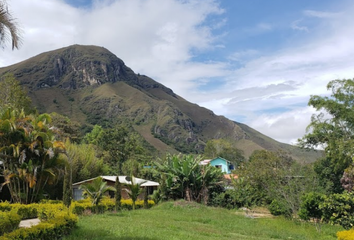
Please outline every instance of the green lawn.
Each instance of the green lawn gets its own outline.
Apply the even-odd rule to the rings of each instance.
[[[234,210],[230,210],[215,208],[211,208],[195,204],[189,205],[183,202],[177,202],[178,206],[171,202],[168,202],[148,210],[125,211],[118,213],[108,213],[100,215],[81,216],[77,228],[70,235],[63,240],[75,240],[79,239],[92,240],[140,240],[145,239],[149,240],[162,239],[160,240],[186,239],[197,240],[216,239],[220,240],[239,239],[258,239],[262,240],[275,239],[309,240],[336,239],[335,233],[342,228],[326,225],[322,226],[322,230],[319,234],[311,224],[290,221],[280,218],[271,218],[255,219],[236,214]]]

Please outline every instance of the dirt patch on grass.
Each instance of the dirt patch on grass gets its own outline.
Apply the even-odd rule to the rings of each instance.
[[[178,201],[175,201],[173,205],[173,206],[192,208],[198,208],[202,207],[202,205],[198,203],[194,202],[191,201],[191,202],[186,201],[182,200]]]
[[[255,208],[251,209],[245,208],[240,208],[239,210],[235,212],[238,215],[244,215],[245,217],[252,218],[274,218],[274,216],[270,213],[268,209],[264,208]]]

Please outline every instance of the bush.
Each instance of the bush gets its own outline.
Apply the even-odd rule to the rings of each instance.
[[[101,202],[96,206],[92,206],[91,202],[87,199],[83,200],[75,201],[72,204],[72,210],[74,214],[82,215],[83,214],[89,210],[89,212],[96,213],[103,213],[107,211],[114,211],[115,209],[115,200],[110,198],[103,198]],[[132,210],[132,200],[130,199],[122,199],[121,202],[121,209]],[[144,202],[143,200],[140,200],[136,201],[136,209],[145,207],[144,206]],[[150,200],[148,202],[148,206],[149,208],[155,205],[154,201]]]
[[[354,227],[354,192],[346,192],[342,194],[333,194],[324,200],[323,204],[319,205],[323,213],[322,218],[325,222],[329,222],[331,224],[338,224],[347,230],[348,230]]]
[[[320,206],[324,201],[325,200],[325,196],[321,194],[314,192],[310,192],[302,197],[302,201],[299,212],[299,217],[304,220],[309,220],[312,218],[316,221],[320,220],[322,217],[323,212]]]
[[[338,240],[354,240],[354,229],[352,229],[347,231],[343,231],[337,232],[337,234]]]
[[[58,239],[69,232],[77,224],[78,217],[69,210],[61,203],[52,204],[48,203],[23,205],[24,204],[11,204],[7,202],[4,202],[0,204],[0,226],[0,233],[5,235],[0,237],[0,240],[21,239],[21,240],[44,239]],[[37,225],[30,228],[25,228],[17,229],[21,220],[21,219],[34,218],[39,217],[42,222]]]
[[[16,213],[16,211],[12,210],[13,211],[1,212],[0,213],[0,235],[2,235],[5,233],[11,232],[12,231],[18,228],[19,224],[21,220],[21,216]]]
[[[268,205],[268,209],[272,215],[276,216],[283,215],[287,217],[290,217],[291,215],[291,209],[288,208],[285,203],[281,202],[277,200],[273,200],[269,206]]]
[[[0,210],[3,211],[9,211],[13,210],[17,212],[21,217],[21,219],[25,219],[36,218],[38,214],[38,212],[39,204],[30,204],[26,205],[17,203],[11,204],[8,202],[1,202],[0,205]]]
[[[236,207],[240,207],[236,202],[232,194],[232,192],[228,191],[220,193],[212,193],[208,204],[215,207],[220,207],[230,209],[232,209]]]
[[[51,219],[46,222],[42,222],[39,224],[30,228],[21,228],[14,231],[10,233],[7,233],[0,237],[0,240],[11,240],[15,239],[28,240],[45,240],[49,239],[53,240],[62,238],[62,236],[67,235],[71,230],[71,229],[75,227],[78,220],[77,216],[73,214],[61,212],[57,214],[55,218]]]

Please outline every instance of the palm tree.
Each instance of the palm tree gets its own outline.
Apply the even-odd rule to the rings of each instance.
[[[201,157],[196,157],[192,155],[166,155],[166,161],[161,164],[156,162],[157,170],[160,174],[161,178],[161,183],[160,188],[165,185],[168,190],[166,194],[174,199],[179,198],[183,198],[188,201],[207,202],[209,189],[210,189],[216,185],[221,183],[222,173],[219,169],[209,165],[205,166],[200,166]]]
[[[9,189],[14,202],[30,203],[39,200],[44,188],[48,184],[55,184],[63,172],[64,165],[59,155],[64,152],[65,148],[63,143],[55,140],[54,135],[46,123],[50,121],[49,115],[43,114],[38,116],[30,115],[26,115],[23,111],[19,111],[9,108],[0,113],[0,159],[2,162],[2,171],[5,181],[2,185],[7,185]]]
[[[142,190],[140,186],[148,181],[144,181],[138,182],[137,180],[133,175],[131,178],[131,184],[127,184],[125,190],[130,198],[132,199],[132,207],[134,211],[135,209],[136,204],[135,203]]]
[[[17,48],[18,50],[21,40],[20,35],[20,31],[16,22],[9,11],[7,5],[5,1],[1,1],[0,4],[0,45],[3,45],[8,39],[8,35],[10,34],[12,46],[12,49]]]
[[[111,191],[115,191],[115,188],[110,186],[107,186],[107,182],[103,181],[103,178],[101,177],[96,177],[91,183],[85,184],[80,187],[83,191],[84,196],[86,196],[90,198],[93,206],[97,206],[103,197],[104,193],[110,190]]]

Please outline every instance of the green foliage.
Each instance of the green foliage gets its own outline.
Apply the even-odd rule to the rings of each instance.
[[[138,182],[136,178],[133,176],[131,176],[131,184],[126,184],[124,189],[127,193],[128,195],[131,199],[133,204],[132,205],[134,211],[135,209],[135,202],[137,201],[138,197],[140,194],[142,190],[141,185],[145,183],[147,181]]]
[[[97,125],[95,125],[91,132],[86,134],[84,138],[83,137],[83,142],[86,143],[91,144],[98,145],[98,141],[103,133],[103,128],[101,126]]]
[[[90,144],[79,144],[71,143],[68,139],[65,143],[67,155],[68,156],[69,166],[67,166],[71,168],[72,182],[77,182],[85,180],[99,176],[107,174],[109,171],[109,166],[104,162],[103,158],[98,158],[96,155],[96,150],[94,146]]]
[[[243,180],[242,185],[247,187],[249,191],[247,194],[251,195],[252,202],[259,204],[268,204],[274,200],[286,205],[285,209],[291,209],[292,214],[296,214],[300,206],[301,198],[302,195],[308,192],[319,191],[318,182],[311,166],[299,164],[283,153],[276,153],[263,150],[261,151],[256,151],[251,155],[250,160],[241,166],[237,171],[239,178]]]
[[[65,150],[64,144],[56,140],[53,131],[49,128],[48,124],[51,120],[49,114],[33,115],[26,115],[23,111],[19,111],[8,108],[0,113],[0,160],[3,162],[1,172],[5,179],[3,185],[7,185],[10,191],[13,202],[30,203],[41,199],[45,185],[55,185],[63,173],[65,162],[60,156]]]
[[[140,161],[145,160],[147,155],[143,146],[141,139],[137,134],[133,134],[128,131],[128,128],[122,125],[117,125],[113,128],[105,129],[98,125],[95,125],[92,131],[84,136],[83,142],[93,144],[97,146],[102,152],[105,157],[105,162],[109,164],[112,172],[121,174],[126,173],[124,174],[128,175],[132,174],[131,163],[135,161],[137,163],[142,162]],[[123,173],[123,164],[127,162],[129,159],[129,163],[126,164]]]
[[[200,166],[201,157],[195,157],[191,155],[167,155],[162,164],[156,163],[157,171],[160,172],[161,181],[163,181],[162,186],[165,186],[163,194],[173,199],[182,198],[188,201],[194,201],[208,203],[209,189],[220,183],[222,176],[221,170],[210,165]]]
[[[17,229],[21,220],[20,214],[19,216],[16,211],[12,210],[13,211],[1,212],[0,213],[0,236],[4,234],[5,233],[11,232],[16,229]]]
[[[30,204],[26,205],[22,204],[11,204],[7,202],[2,202],[0,205],[0,210],[5,212],[0,212],[0,231],[7,232],[2,237],[1,235],[0,240],[21,239],[57,239],[61,237],[65,234],[68,234],[71,229],[76,226],[77,220],[77,216],[73,214],[64,207],[62,203],[52,203]],[[30,228],[25,228],[17,229],[21,219],[40,217],[41,223]],[[1,218],[6,215],[9,217]],[[11,223],[13,227],[9,227]]]
[[[71,120],[67,117],[62,115],[55,112],[54,112],[50,114],[51,118],[51,124],[55,129],[56,137],[62,141],[67,141],[65,140],[69,138],[71,142],[75,142],[76,143],[80,142],[81,138],[80,128],[81,126],[79,123]]]
[[[150,197],[154,202],[154,203],[158,204],[162,199],[161,193],[160,189],[156,189],[158,190],[154,190],[153,192],[154,193],[150,195]]]
[[[354,227],[354,192],[345,192],[342,194],[333,194],[328,196],[324,201],[320,207],[323,213],[322,216],[322,220],[329,223],[334,224],[338,224],[345,228],[345,229],[349,229]]]
[[[39,204],[30,204],[24,205],[26,204],[21,204],[17,203],[11,204],[8,202],[1,202],[0,205],[0,211],[14,211],[19,215],[21,216],[21,219],[25,219],[36,218],[38,215]]]
[[[27,114],[31,113],[35,111],[32,105],[31,99],[29,98],[27,94],[20,85],[19,81],[15,79],[14,75],[12,74],[6,74],[0,77],[0,111],[2,111],[9,107],[21,110],[22,108],[25,112]]]
[[[216,207],[220,207],[230,209],[238,208],[239,206],[234,194],[235,192],[231,190],[225,190],[227,191],[217,192],[212,192],[210,197],[209,200],[208,205]]]
[[[60,213],[54,218],[44,222],[42,222],[37,225],[30,228],[21,228],[11,232],[7,233],[0,237],[0,240],[13,240],[17,239],[26,240],[38,240],[57,239],[61,239],[65,235],[69,234],[72,229],[76,226],[78,219],[76,215],[69,213]]]
[[[284,201],[280,201],[275,199],[269,204],[268,208],[271,214],[275,216],[277,216],[282,215],[287,217],[291,217],[291,209],[288,208],[288,204],[284,203]]]
[[[322,218],[323,212],[321,208],[320,207],[322,203],[323,203],[325,199],[325,195],[319,193],[313,192],[311,192],[306,194],[302,197],[302,201],[299,212],[298,214],[300,218],[304,220],[308,220],[312,219],[316,221],[318,221]]]
[[[92,206],[97,206],[103,197],[104,193],[108,191],[115,191],[115,189],[113,187],[107,186],[107,182],[103,181],[102,177],[97,177],[90,183],[85,184],[81,185],[81,189],[83,190],[83,195],[86,197],[90,198]]]
[[[331,97],[311,96],[309,103],[310,106],[314,107],[317,111],[321,111],[321,113],[312,116],[311,123],[308,127],[308,132],[300,141],[301,146],[308,148],[319,146],[324,148],[326,155],[326,166],[322,165],[326,172],[335,176],[335,177],[330,178],[333,192],[341,192],[340,176],[353,162],[352,157],[354,153],[354,100],[354,80],[349,79],[347,80],[335,80],[328,83],[327,89],[332,91]]]

